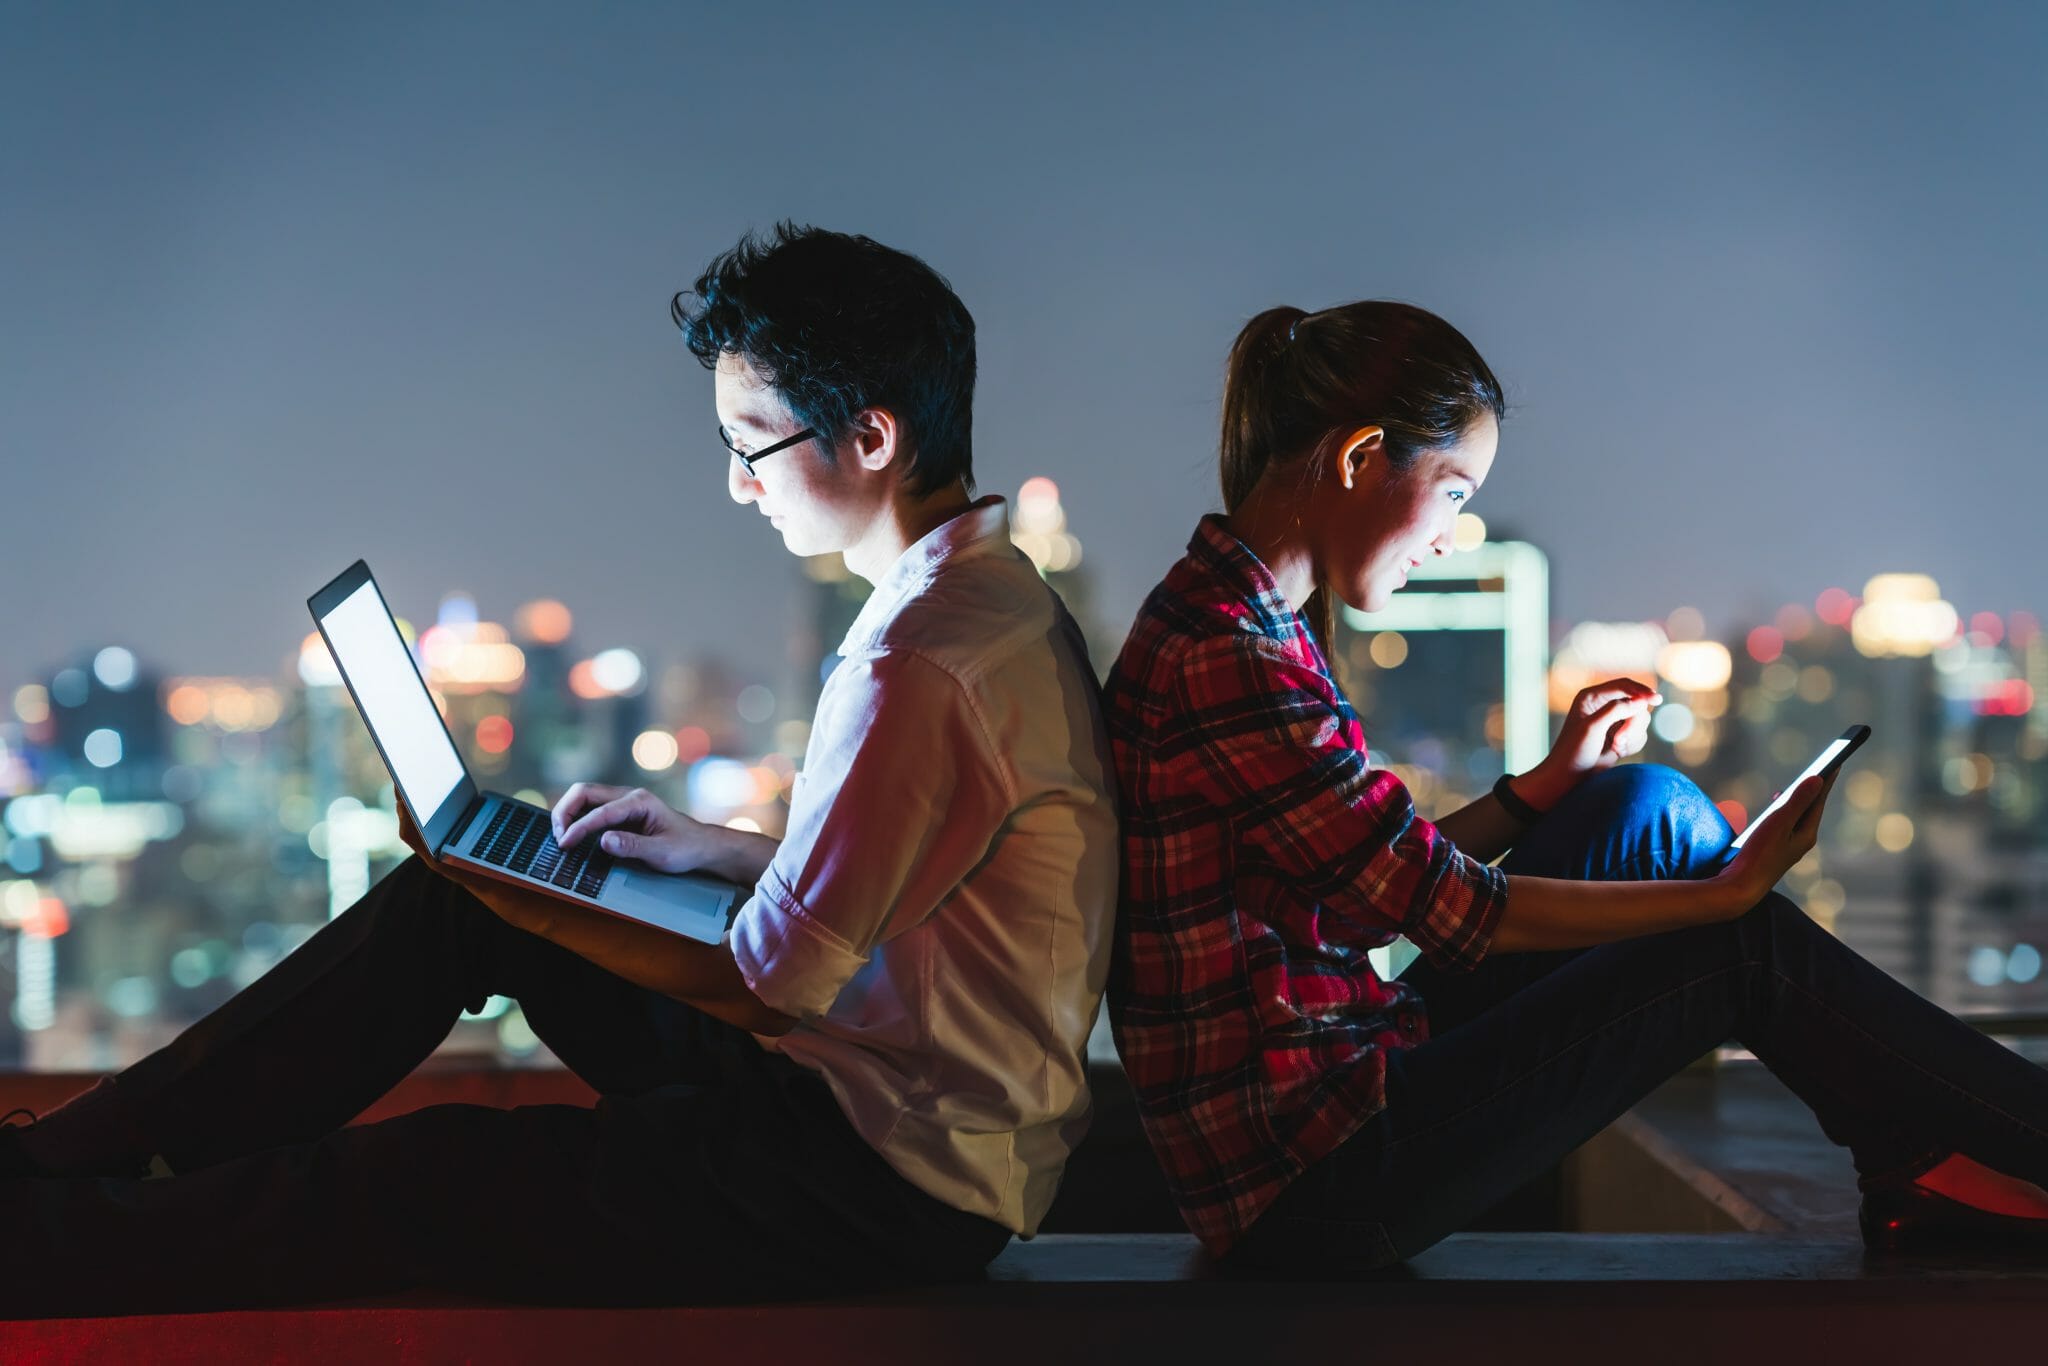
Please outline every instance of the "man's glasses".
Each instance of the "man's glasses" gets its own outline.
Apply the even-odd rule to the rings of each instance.
[[[721,424],[718,428],[719,439],[731,455],[739,461],[749,478],[756,478],[755,462],[782,450],[820,436],[816,429],[808,428],[764,448],[750,453],[741,451]]]

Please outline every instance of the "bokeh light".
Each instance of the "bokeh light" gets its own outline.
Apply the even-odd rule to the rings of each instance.
[[[120,646],[111,646],[100,650],[94,659],[93,670],[100,683],[110,691],[125,691],[134,684],[137,674],[137,661],[132,652]]]
[[[557,645],[565,642],[573,630],[573,616],[565,604],[552,599],[542,599],[522,605],[515,617],[515,628],[521,638],[543,645]]]
[[[665,730],[649,729],[637,735],[631,745],[632,760],[642,769],[651,772],[662,772],[675,765],[678,754],[678,745],[675,737]]]
[[[124,748],[120,733],[114,729],[102,727],[93,730],[85,738],[82,745],[82,752],[87,761],[96,767],[104,769],[111,768],[119,764],[123,756]]]
[[[515,736],[513,723],[507,717],[500,715],[489,715],[480,719],[475,730],[476,745],[486,754],[503,754],[510,748]]]

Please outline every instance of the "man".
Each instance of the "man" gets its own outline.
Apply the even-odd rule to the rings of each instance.
[[[31,1126],[1,1133],[0,1198],[15,1255],[5,1280],[19,1308],[205,1304],[360,1295],[422,1285],[517,1297],[641,1301],[800,1293],[884,1280],[969,1276],[1043,1216],[1087,1112],[1083,1050],[1104,982],[1116,880],[1114,807],[1096,691],[1077,629],[1010,539],[1002,500],[970,497],[974,323],[946,283],[919,260],[862,238],[787,225],[722,255],[671,309],[693,353],[712,371],[731,496],[767,516],[794,554],[838,553],[875,588],[822,695],[783,841],[694,822],[644,792],[579,783],[554,808],[556,835],[672,871],[706,869],[753,887],[725,942],[710,946],[412,859],[263,978],[162,1050]],[[460,1013],[495,992],[516,997],[539,1035],[604,1097],[596,1108],[438,1106],[376,1125],[341,1128],[432,1051]]]

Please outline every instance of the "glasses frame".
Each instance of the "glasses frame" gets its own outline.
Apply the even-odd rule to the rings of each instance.
[[[731,456],[739,461],[749,478],[756,478],[755,463],[767,456],[808,440],[816,439],[821,434],[814,428],[806,428],[793,435],[776,442],[758,451],[750,453],[743,452],[736,447],[722,424],[717,429],[720,441]]]

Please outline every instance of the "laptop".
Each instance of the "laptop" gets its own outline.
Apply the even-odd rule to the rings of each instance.
[[[719,942],[741,903],[741,889],[720,879],[702,875],[672,875],[603,854],[594,836],[565,851],[553,840],[549,810],[494,792],[481,791],[467,769],[367,565],[359,560],[308,600],[316,624],[424,842],[436,858],[512,884],[707,943]]]

